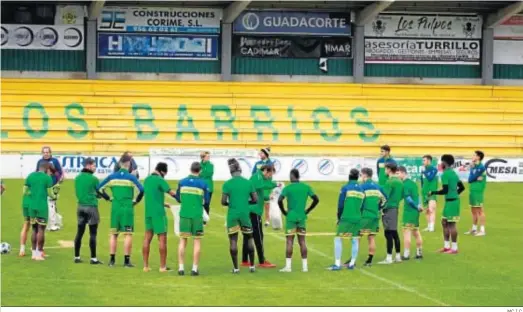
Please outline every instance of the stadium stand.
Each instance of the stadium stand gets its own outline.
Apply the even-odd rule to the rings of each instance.
[[[43,143],[52,141],[55,151],[102,152],[123,152],[131,147],[138,152],[146,152],[153,147],[220,147],[227,148],[256,147],[270,142],[282,154],[372,155],[378,146],[385,143],[395,146],[396,154],[417,155],[424,153],[442,153],[447,150],[465,153],[478,147],[491,154],[504,156],[521,155],[523,151],[523,87],[373,85],[266,83],[191,83],[65,80],[61,81],[2,79],[2,146],[4,151],[38,151]]]

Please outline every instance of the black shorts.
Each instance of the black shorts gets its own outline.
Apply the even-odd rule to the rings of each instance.
[[[383,214],[382,219],[384,230],[390,230],[394,231],[397,230],[398,216],[398,209],[394,208],[391,208],[383,210]]]
[[[99,224],[100,220],[99,212],[97,207],[81,205],[78,205],[77,211],[78,225],[95,225]]]

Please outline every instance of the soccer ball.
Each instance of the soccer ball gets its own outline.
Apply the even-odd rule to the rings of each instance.
[[[2,242],[0,248],[1,255],[2,254],[6,254],[10,252],[11,251],[11,247],[9,243],[5,242]]]

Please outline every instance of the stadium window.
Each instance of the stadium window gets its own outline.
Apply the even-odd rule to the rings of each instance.
[[[2,2],[1,6],[2,14],[2,24],[27,24],[50,25],[54,25],[54,17],[56,10],[55,4],[39,3],[24,3]]]

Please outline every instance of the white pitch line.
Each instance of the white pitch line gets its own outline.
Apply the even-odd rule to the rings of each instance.
[[[356,271],[385,283],[407,292],[412,293],[422,298],[429,300],[442,306],[449,306],[449,305],[437,299],[428,296],[414,289],[403,285],[382,277],[373,273],[368,272],[368,270],[356,270]],[[307,249],[314,253],[329,259],[333,258],[320,251],[309,246],[308,243]],[[276,234],[270,232],[266,234],[276,238],[280,240],[285,241],[286,239]],[[213,213],[213,214],[218,216],[224,219],[225,217],[219,214]]]

